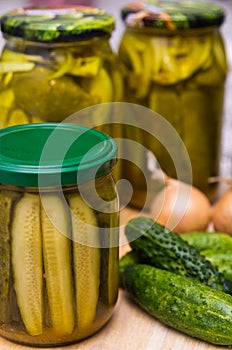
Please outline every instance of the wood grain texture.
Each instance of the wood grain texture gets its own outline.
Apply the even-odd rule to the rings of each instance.
[[[117,304],[112,319],[100,331],[91,337],[78,343],[68,346],[56,347],[57,350],[144,350],[203,350],[226,349],[226,347],[215,346],[199,340],[190,337],[172,329],[156,320],[144,311],[133,302],[125,291],[120,290]],[[8,341],[0,337],[0,350],[18,350],[41,349],[41,348],[22,346]],[[124,209],[121,214],[121,223],[123,232],[123,225],[130,219],[138,215],[137,211],[130,209]],[[125,243],[120,249],[120,257],[130,249]],[[52,349],[50,348],[42,348],[45,349]]]

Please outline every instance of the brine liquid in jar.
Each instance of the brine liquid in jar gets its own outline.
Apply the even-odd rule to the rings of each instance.
[[[84,6],[72,6],[62,5],[58,7],[31,7],[9,11],[1,17],[1,29],[4,41],[4,45],[0,60],[0,127],[4,127],[21,124],[43,122],[60,122],[71,115],[89,106],[107,102],[119,101],[122,97],[123,83],[116,56],[113,52],[110,45],[110,38],[115,25],[113,16],[100,9]]]
[[[35,346],[54,346],[73,343],[89,336],[99,330],[110,319],[117,301],[118,289],[118,198],[111,170],[115,163],[116,146],[108,136],[95,130],[66,124],[47,123],[42,124],[11,127],[0,131],[0,217],[0,252],[1,256],[0,285],[0,335],[17,343]],[[64,146],[59,145],[61,139],[68,136],[72,139],[64,158],[60,158]],[[88,152],[93,146],[100,156],[97,160],[94,154]],[[36,141],[32,147],[27,147],[31,137]],[[49,153],[51,149],[54,159],[49,161]],[[80,140],[86,145],[80,148]]]
[[[225,14],[223,8],[214,3],[191,1],[158,1],[154,0],[129,4],[123,8],[121,12],[126,28],[119,47],[119,56],[126,68],[126,76],[125,101],[145,106],[156,112],[167,120],[177,132],[184,143],[190,158],[193,175],[193,184],[207,194],[210,199],[215,198],[215,186],[207,182],[210,177],[218,175],[221,127],[224,96],[224,86],[227,70],[226,56],[222,37],[220,31],[220,27],[224,20]],[[176,171],[168,150],[153,136],[141,130],[140,136],[145,147],[152,151],[167,176],[176,177]],[[134,185],[135,189],[134,203],[140,207],[143,203],[141,194],[146,191],[146,185],[141,177]],[[133,169],[124,167],[126,177],[133,180]],[[129,127],[126,131],[127,137],[134,138],[135,131]],[[184,163],[181,180],[185,181],[185,166]],[[136,189],[138,194],[136,199]]]

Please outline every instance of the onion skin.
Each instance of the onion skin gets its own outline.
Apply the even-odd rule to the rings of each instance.
[[[214,230],[226,233],[232,235],[232,190],[230,190],[224,194],[215,204],[213,208],[212,219]]]
[[[154,220],[159,223],[178,233],[182,233],[194,231],[206,230],[211,219],[211,206],[209,200],[206,195],[195,187],[171,178],[166,179],[165,187],[154,199],[151,206],[151,215]]]

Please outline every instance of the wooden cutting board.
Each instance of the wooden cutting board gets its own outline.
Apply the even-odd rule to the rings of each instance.
[[[203,350],[226,349],[229,347],[223,347],[215,346],[199,340],[192,338],[170,328],[156,320],[136,305],[129,297],[125,291],[119,290],[119,298],[113,316],[106,326],[95,335],[87,339],[75,344],[67,346],[57,347],[54,349],[61,350]],[[0,337],[0,350],[18,350],[41,349],[41,348],[22,346],[8,341]],[[121,224],[123,225],[132,218],[138,215],[137,211],[130,209],[124,209],[121,214]],[[120,247],[120,255],[122,255],[130,249],[126,244]],[[42,348],[45,349],[52,349],[50,348]]]

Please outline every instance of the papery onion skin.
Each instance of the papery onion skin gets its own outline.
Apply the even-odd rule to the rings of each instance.
[[[169,228],[169,229],[178,233],[183,233],[191,231],[195,231],[206,230],[211,219],[211,205],[209,200],[205,194],[195,187],[178,180],[167,177],[165,187],[154,199],[151,206],[151,215],[155,221]]]
[[[215,230],[218,231],[226,233],[232,235],[232,190],[229,190],[229,191],[222,195],[222,196],[216,203],[213,208],[212,219],[213,225]]]

